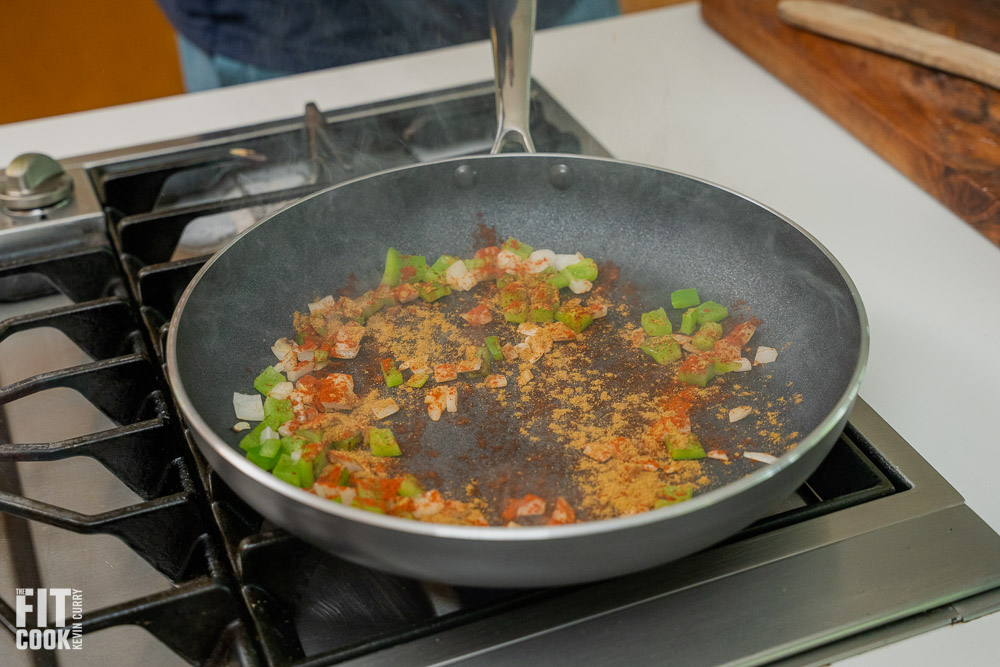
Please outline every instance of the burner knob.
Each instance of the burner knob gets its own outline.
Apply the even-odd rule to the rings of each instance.
[[[0,205],[12,211],[26,211],[55,205],[69,198],[73,188],[72,179],[55,159],[47,155],[39,153],[27,153],[18,156],[9,164],[0,180]]]

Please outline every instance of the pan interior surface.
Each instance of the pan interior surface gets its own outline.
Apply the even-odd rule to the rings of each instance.
[[[790,410],[788,427],[805,436],[821,425],[857,379],[865,334],[859,302],[835,262],[805,234],[774,213],[734,193],[680,174],[605,160],[538,155],[517,155],[442,162],[387,172],[321,192],[273,216],[251,230],[213,260],[190,293],[176,327],[176,363],[184,391],[208,428],[235,450],[240,437],[233,432],[232,392],[250,393],[254,376],[275,360],[269,348],[277,338],[293,334],[291,316],[310,302],[352,283],[361,292],[377,285],[388,246],[433,259],[444,253],[468,258],[482,244],[482,229],[492,228],[500,241],[511,235],[538,248],[577,252],[615,266],[644,311],[667,306],[671,289],[696,286],[703,298],[726,304],[745,303],[746,313],[762,321],[750,349],[759,344],[779,348],[779,361],[767,367],[765,391],[777,398],[798,395],[801,404]],[[474,448],[475,428],[443,420],[422,431],[423,444],[442,451],[439,463],[455,483],[475,469],[482,475],[499,474],[481,471],[486,455],[470,461],[466,454]],[[745,475],[734,467],[727,480]],[[495,456],[503,475],[511,471]],[[475,420],[478,406],[470,405],[469,415]]]

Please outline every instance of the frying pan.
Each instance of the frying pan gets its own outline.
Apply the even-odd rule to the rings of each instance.
[[[805,231],[777,213],[732,191],[677,172],[613,160],[576,156],[511,153],[446,160],[382,172],[318,192],[252,227],[209,261],[188,286],[172,318],[167,347],[167,373],[178,404],[201,451],[222,479],[265,518],[319,547],[354,562],[424,580],[489,587],[526,587],[567,584],[607,578],[668,562],[711,545],[757,519],[799,487],[824,458],[842,430],[858,390],[869,349],[867,321],[859,295],[838,261]],[[798,444],[770,466],[738,458],[714,487],[685,502],[643,514],[565,525],[516,528],[439,525],[381,515],[341,506],[284,483],[245,459],[232,430],[232,392],[247,391],[258,371],[274,361],[268,348],[274,340],[291,332],[291,312],[357,277],[381,275],[382,259],[389,244],[412,254],[468,253],[476,248],[471,230],[480,222],[495,229],[499,237],[511,236],[616,264],[637,305],[648,311],[663,304],[668,289],[692,285],[722,304],[745,300],[750,313],[761,320],[756,342],[790,343],[774,364],[741,376],[766,402],[786,396],[791,382],[802,403],[789,410],[787,428],[799,432]],[[473,389],[461,399],[466,426],[449,419],[428,423],[418,442],[401,442],[406,453],[436,448],[439,480],[446,486],[474,473],[482,477],[505,475],[506,449],[493,456],[493,470],[476,457],[479,422],[504,423],[505,415]],[[496,149],[512,133],[528,150],[526,64],[531,49],[516,28],[533,20],[533,4],[520,2],[494,32],[500,114]],[[519,447],[517,428],[490,436],[510,447]],[[545,452],[558,444],[544,441],[534,446]]]

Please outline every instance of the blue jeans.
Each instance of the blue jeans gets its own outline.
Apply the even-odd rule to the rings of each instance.
[[[206,52],[177,33],[177,42],[186,92],[193,92],[287,76],[292,73],[267,69],[238,61],[222,55]]]

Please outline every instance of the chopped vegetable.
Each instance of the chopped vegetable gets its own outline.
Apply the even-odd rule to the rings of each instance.
[[[385,383],[387,387],[393,387],[398,386],[403,383],[403,377],[401,372],[391,358],[383,358],[380,362],[380,366]]]
[[[532,246],[522,243],[513,237],[509,237],[501,247],[501,252],[506,251],[512,253],[522,260],[525,260],[529,257],[533,250]]]
[[[381,284],[393,287],[399,284],[400,280],[400,271],[402,267],[402,256],[395,248],[391,247],[387,251],[383,276]]]
[[[424,489],[415,476],[411,474],[405,474],[400,484],[398,495],[411,498],[415,498],[424,493]]]
[[[689,500],[693,497],[693,488],[689,485],[672,485],[668,484],[657,492],[657,498],[654,502],[654,509],[656,509]]]
[[[421,282],[416,284],[419,297],[426,302],[433,302],[451,293],[451,288],[446,284],[434,282]]]
[[[593,322],[593,316],[585,309],[577,305],[571,305],[567,304],[560,307],[555,314],[555,319],[564,324],[576,333],[579,333]]]
[[[406,383],[406,386],[412,388],[422,388],[429,378],[429,374],[422,374],[414,373]]]
[[[471,325],[484,325],[492,321],[492,314],[489,309],[485,304],[480,304],[467,312],[459,315]]]
[[[641,325],[648,336],[666,336],[672,334],[672,328],[665,311],[662,307],[656,310],[643,313],[641,317]]]
[[[494,361],[500,361],[502,358],[502,354],[500,344],[497,336],[487,336],[485,339],[485,344]]]
[[[665,436],[664,441],[669,450],[670,456],[675,460],[687,460],[704,458],[706,455],[704,449],[696,435],[690,434],[670,435]]]
[[[646,339],[639,347],[643,351],[654,359],[658,364],[663,365],[667,364],[681,357],[681,349],[677,342],[672,338],[668,336],[659,337]]]
[[[277,423],[282,424],[290,420],[294,417],[294,413],[291,401],[287,399],[281,400],[269,397],[265,399],[263,404],[265,416],[269,417],[273,416]]]
[[[680,334],[689,335],[693,334],[697,326],[697,317],[694,309],[690,309],[682,315],[682,321],[679,330]]]
[[[682,382],[703,387],[715,376],[714,364],[707,356],[701,355],[690,355],[682,364],[678,370],[677,377]]]
[[[272,366],[268,366],[254,381],[253,385],[256,390],[265,395],[269,394],[275,385],[286,381],[286,378]]]
[[[400,456],[402,453],[391,430],[387,428],[383,429],[374,427],[370,427],[368,436],[370,451],[373,456],[388,457],[393,457]]]
[[[749,459],[768,464],[772,464],[778,460],[775,456],[769,454],[757,452],[744,452],[742,457]]]
[[[236,418],[242,420],[259,421],[265,419],[265,414],[261,396],[252,394],[242,394],[234,392],[233,397],[233,402]]]
[[[391,398],[387,398],[374,402],[371,406],[372,413],[375,419],[382,419],[391,415],[399,411],[399,407],[395,400]]]
[[[777,350],[770,347],[759,346],[757,350],[754,361],[755,365],[771,363],[777,359]]]
[[[245,430],[249,430],[251,427],[249,423],[245,421],[239,421],[232,427],[233,431],[238,432]]]
[[[484,383],[487,387],[494,388],[499,388],[506,387],[507,383],[507,379],[506,376],[498,374],[494,374],[486,377]]]
[[[458,376],[458,369],[456,364],[438,364],[433,367],[435,381],[441,383],[456,380]]]
[[[571,280],[584,280],[592,282],[598,278],[598,268],[594,260],[586,257],[585,259],[570,265],[562,270],[563,274]]]
[[[750,415],[754,410],[749,406],[739,406],[729,410],[729,422],[732,423],[739,421]]]
[[[671,292],[671,304],[674,309],[679,309],[690,308],[698,305],[700,301],[697,289],[693,288],[682,289]]]
[[[716,322],[708,322],[701,327],[694,335],[690,343],[698,349],[706,351],[713,350],[715,346],[715,342],[721,337],[722,331],[721,325]]]
[[[716,322],[720,321],[728,316],[728,309],[724,306],[713,301],[706,301],[700,305],[695,309],[697,324],[704,324],[708,322]]]

